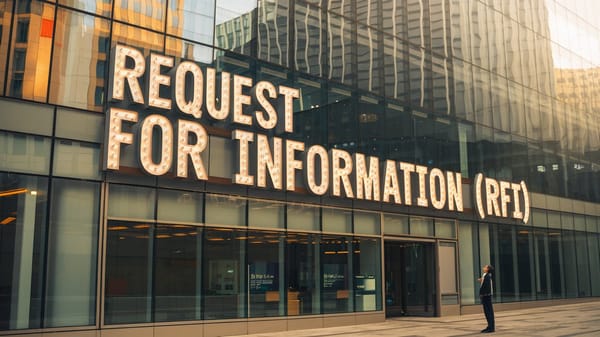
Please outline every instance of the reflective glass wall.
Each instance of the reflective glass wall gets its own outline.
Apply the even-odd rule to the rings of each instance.
[[[296,204],[291,204],[177,190],[155,189],[111,184],[109,189],[107,233],[104,324],[113,324],[212,319],[305,315],[327,313],[343,313],[382,310],[380,214]],[[320,234],[321,228],[325,231],[328,226],[336,227],[338,234]],[[362,227],[372,228],[371,233]]]
[[[592,15],[600,10],[593,0],[562,1],[554,0],[500,1],[377,0],[359,1],[267,0],[233,3],[223,0],[179,1],[39,1],[17,1],[0,1],[0,58],[6,66],[0,69],[0,85],[4,96],[100,112],[104,111],[110,47],[121,42],[144,50],[145,54],[154,51],[189,59],[258,79],[265,78],[301,88],[301,99],[294,109],[300,122],[295,133],[308,144],[317,143],[461,171],[466,178],[478,172],[503,179],[528,181],[531,191],[596,202],[600,200],[600,138],[598,61],[600,28]]]
[[[495,224],[468,222],[461,222],[459,228],[461,295],[461,304],[465,305],[478,303],[478,284],[473,282],[473,276],[481,273],[481,265],[492,264],[495,269],[494,281],[496,288],[494,295],[496,302],[509,302],[599,296],[600,292],[594,281],[598,274],[595,268],[599,256],[598,248],[600,237],[597,231],[596,220],[590,217],[586,226],[586,217],[581,217],[582,223],[580,227],[573,227],[573,214],[537,210],[533,226],[514,226],[503,224]]]
[[[453,222],[432,221],[426,213],[410,218],[411,209],[386,209],[380,218],[357,208],[380,212],[379,206],[280,193],[268,196],[275,201],[240,198],[230,195],[260,195],[261,191],[235,189],[222,182],[232,177],[232,143],[222,122],[213,121],[208,155],[211,184],[144,178],[134,167],[133,151],[123,153],[127,175],[100,172],[111,48],[120,42],[142,50],[146,56],[155,51],[243,75],[301,89],[294,107],[295,129],[291,136],[306,143],[458,171],[470,179],[477,173],[513,181],[525,180],[532,191],[596,203],[600,202],[599,27],[596,17],[600,10],[594,0],[448,0],[331,0],[271,0],[249,1],[211,0],[0,0],[0,322],[0,330],[30,329],[110,324],[371,311],[381,309],[380,266],[368,262],[381,259],[381,218],[385,235],[455,238]],[[597,215],[534,210],[532,226],[477,222],[467,214],[458,227],[462,304],[471,304],[477,299],[472,277],[486,261],[498,266],[498,302],[598,296],[598,220]],[[103,267],[107,267],[104,282],[98,281]]]

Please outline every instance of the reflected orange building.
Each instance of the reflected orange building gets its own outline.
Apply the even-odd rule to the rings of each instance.
[[[54,7],[38,2],[20,2],[15,11],[13,35],[11,40],[14,45],[13,52],[10,56],[12,66],[8,69],[9,81],[7,88],[7,94],[37,101],[45,101],[48,88],[48,76],[50,65],[50,56],[51,52],[54,21]]]

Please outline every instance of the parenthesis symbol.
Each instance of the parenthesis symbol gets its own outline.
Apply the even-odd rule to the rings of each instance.
[[[524,210],[523,223],[527,223],[529,219],[530,213],[530,203],[528,191],[527,187],[524,181],[521,181],[520,185],[524,195]]]
[[[482,187],[483,175],[482,173],[478,173],[475,177],[475,185],[476,203],[477,209],[481,219],[485,219],[485,214],[483,206],[482,198],[481,193]]]

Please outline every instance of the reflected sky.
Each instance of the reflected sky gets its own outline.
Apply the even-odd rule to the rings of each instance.
[[[216,17],[216,23],[217,25],[235,18],[241,15],[251,11],[256,8],[256,1],[248,0],[221,0],[217,2],[217,8],[218,14]]]
[[[553,46],[553,59],[555,68],[585,68],[596,67],[600,65],[600,59],[596,56],[600,55],[600,36],[596,17],[591,17],[600,13],[600,2],[596,0],[580,0],[572,1],[559,0],[555,2],[552,0],[546,0],[546,5],[548,9],[548,17],[551,39],[560,46]],[[577,13],[572,11],[577,9]],[[576,55],[572,54],[573,51]]]

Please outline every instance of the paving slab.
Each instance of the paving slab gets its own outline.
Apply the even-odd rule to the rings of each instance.
[[[478,314],[432,318],[410,317],[393,318],[380,323],[317,329],[288,331],[271,333],[262,333],[244,336],[257,337],[390,337],[424,337],[439,336],[439,337],[488,335],[499,336],[564,337],[568,336],[587,337],[600,337],[600,299],[596,301],[574,304],[543,307],[539,308],[504,311],[496,313],[496,332],[492,334],[481,334],[480,330],[484,328],[486,324],[483,314]]]

